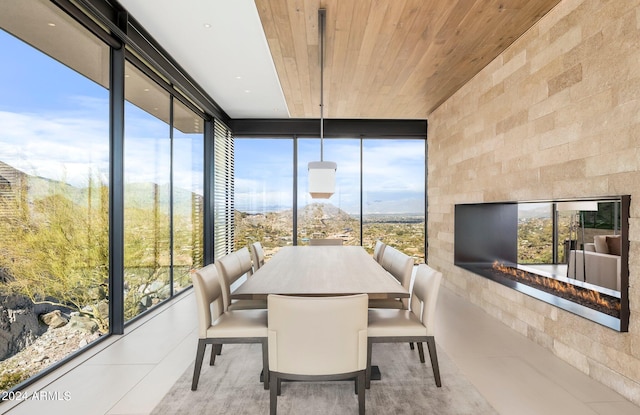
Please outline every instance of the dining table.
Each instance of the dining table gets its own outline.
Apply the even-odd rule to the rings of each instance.
[[[360,246],[287,246],[281,248],[271,259],[267,261],[243,283],[231,293],[231,299],[266,299],[269,294],[304,296],[330,296],[349,295],[366,293],[370,299],[387,298],[408,298],[410,293]],[[380,380],[382,376],[378,366],[374,365],[371,369],[371,380]],[[260,376],[261,382],[263,377],[262,372]]]
[[[411,294],[360,246],[287,246],[282,248],[231,294],[231,299],[265,299],[270,294],[302,296],[334,296],[366,293],[370,299],[399,298],[408,298]]]

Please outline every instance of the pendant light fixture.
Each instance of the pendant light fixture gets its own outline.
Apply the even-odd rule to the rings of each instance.
[[[324,68],[324,56],[325,52],[324,43],[325,33],[326,9],[318,9],[319,40],[320,70],[320,161],[313,161],[308,163],[309,191],[312,199],[329,199],[335,191],[335,176],[337,168],[337,163],[329,161],[324,161],[323,156],[324,122],[323,82]]]

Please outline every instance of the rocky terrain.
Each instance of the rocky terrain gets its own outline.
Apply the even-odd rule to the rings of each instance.
[[[43,370],[92,342],[100,336],[97,323],[86,317],[75,314],[67,316],[59,310],[55,310],[39,317],[32,313],[30,320],[35,319],[36,323],[20,324],[20,331],[26,333],[18,339],[22,350],[21,350],[0,361],[0,391],[8,390],[19,383]],[[3,339],[16,325],[15,316],[8,330],[3,330]],[[15,310],[8,309],[2,314],[15,315]],[[26,320],[27,313],[22,312],[23,320]],[[42,330],[41,327],[45,327],[45,331],[39,334]]]

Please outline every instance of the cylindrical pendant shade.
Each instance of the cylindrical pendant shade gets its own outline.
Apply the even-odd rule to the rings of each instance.
[[[335,192],[335,176],[337,165],[335,162],[325,161],[316,161],[308,163],[309,187],[309,192],[312,198],[317,199],[329,199]]]

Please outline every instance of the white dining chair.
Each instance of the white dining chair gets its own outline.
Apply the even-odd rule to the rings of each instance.
[[[440,388],[441,382],[434,336],[435,330],[435,313],[437,299],[442,278],[442,274],[425,264],[420,264],[417,268],[412,291],[410,310],[392,309],[369,309],[368,319],[367,388],[370,386],[372,345],[376,343],[417,342],[419,354],[421,364],[425,362],[422,342],[426,342],[428,347],[436,385]]]
[[[265,300],[253,299],[231,300],[232,285],[243,277],[250,278],[253,272],[250,254],[248,248],[244,247],[219,259],[215,262],[221,279],[221,284],[223,288],[223,296],[226,309],[230,310],[251,309],[266,309],[267,304]]]
[[[381,264],[383,268],[393,276],[403,288],[409,291],[414,264],[414,259],[393,247],[386,245],[382,253]],[[409,300],[405,298],[401,299],[393,299],[371,299],[369,302],[369,308],[384,308],[405,309],[409,309]]]
[[[386,246],[386,244],[379,240],[377,240],[374,248],[373,257],[376,262],[380,263],[382,259],[383,253]]]
[[[198,342],[191,390],[196,390],[198,385],[203,360],[207,343],[212,345],[210,365],[214,365],[216,356],[222,344],[233,343],[262,343],[264,383],[265,390],[269,387],[268,375],[269,371],[268,361],[267,338],[267,310],[247,310],[227,311],[224,304],[223,291],[217,269],[212,263],[192,274],[192,279],[196,301],[198,320]]]
[[[253,272],[257,271],[263,264],[264,266],[265,258],[264,251],[262,246],[259,241],[251,244],[251,254],[253,265]]]
[[[366,294],[334,297],[304,297],[268,295],[268,336],[270,379],[270,414],[275,415],[277,411],[277,396],[281,393],[281,380],[306,381],[317,381],[354,379],[358,398],[359,414],[365,414],[365,380],[367,360],[367,311],[368,297]]]

